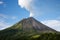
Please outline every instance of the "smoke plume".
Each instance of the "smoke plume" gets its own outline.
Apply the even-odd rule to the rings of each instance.
[[[34,14],[33,10],[34,11],[32,7],[34,6],[32,5],[34,0],[18,0],[18,5],[22,8],[24,8],[30,12],[30,17],[34,16],[33,12]]]

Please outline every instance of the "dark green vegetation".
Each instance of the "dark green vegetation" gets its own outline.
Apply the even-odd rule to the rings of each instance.
[[[34,34],[22,33],[9,33],[7,34],[1,34],[0,36],[0,40],[60,40],[60,34],[58,33],[44,33],[38,34]]]
[[[17,23],[11,27],[3,30],[1,31],[0,32],[0,40],[60,40],[60,32],[59,34],[56,30],[52,29],[45,25],[39,22],[33,18],[32,17],[30,18],[24,19],[21,21]]]

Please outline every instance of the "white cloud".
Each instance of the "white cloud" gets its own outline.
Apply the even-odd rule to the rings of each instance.
[[[1,13],[0,15],[0,19],[17,19],[17,17],[15,16],[11,16],[5,15]]]
[[[4,3],[3,1],[0,1],[0,5]]]
[[[0,30],[7,28],[9,25],[10,24],[5,21],[8,19],[8,16],[3,14],[0,14]]]
[[[7,19],[8,18],[7,15],[1,14],[0,13],[0,18],[4,18]]]
[[[13,19],[13,20],[18,18],[16,16],[12,16],[11,19]]]
[[[31,5],[32,0],[18,0],[19,7],[20,6],[23,8],[27,8],[25,9],[30,10],[31,6],[30,3]]]
[[[4,7],[4,8],[8,5],[3,1],[1,0],[0,3],[0,5]]]
[[[33,16],[33,11],[34,11],[32,7],[34,7],[32,5],[34,0],[18,0],[18,5],[22,7],[23,8],[24,8],[30,12],[30,17]]]
[[[4,29],[10,26],[9,23],[5,22],[5,20],[0,20],[0,30]]]
[[[44,20],[46,21],[42,21],[42,23],[58,31],[60,31],[60,20]]]
[[[30,13],[30,17],[33,17],[35,15],[32,13]]]
[[[11,26],[13,24],[9,22],[9,18],[10,20],[14,20],[18,17],[14,16],[10,16],[2,14],[0,14],[0,30],[2,30],[6,28]]]

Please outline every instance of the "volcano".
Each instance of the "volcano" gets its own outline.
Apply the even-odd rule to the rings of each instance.
[[[28,17],[30,18],[26,18],[17,23],[11,27],[7,29],[13,29],[20,30],[24,32],[40,32],[38,33],[43,32],[55,32],[57,31],[45,25],[38,21],[34,18],[32,17]]]
[[[12,26],[1,31],[0,32],[0,38],[2,37],[4,38],[0,39],[0,40],[3,40],[6,38],[7,39],[8,38],[8,40],[13,38],[18,37],[17,39],[21,37],[18,36],[29,35],[34,34],[38,33],[36,34],[43,33],[48,33],[53,32],[57,32],[57,31],[45,25],[38,21],[34,18],[32,17],[28,17],[30,18],[26,18],[20,21]],[[9,38],[7,37],[9,36]]]

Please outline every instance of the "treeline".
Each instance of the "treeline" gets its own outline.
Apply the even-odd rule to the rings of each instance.
[[[24,35],[19,33],[15,35],[10,36],[12,35],[6,35],[0,36],[0,40],[60,40],[60,33],[44,33],[32,35],[28,36],[30,35]]]

